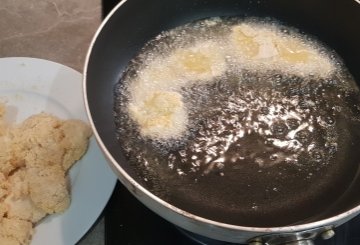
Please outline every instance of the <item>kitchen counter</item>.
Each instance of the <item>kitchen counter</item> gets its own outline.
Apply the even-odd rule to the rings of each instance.
[[[1,0],[0,9],[0,57],[21,56],[33,57],[46,59],[66,65],[82,72],[84,62],[87,50],[91,40],[95,32],[101,21],[101,0],[29,0],[25,1],[21,0]]]
[[[1,0],[0,9],[0,57],[32,57],[45,59],[60,63],[82,72],[85,58],[90,41],[101,21],[101,0]],[[79,245],[104,245],[104,222],[101,216],[94,226],[83,239],[79,242]]]

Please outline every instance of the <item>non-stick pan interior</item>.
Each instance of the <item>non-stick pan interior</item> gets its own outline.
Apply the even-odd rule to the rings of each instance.
[[[345,64],[357,81],[360,81],[360,69],[358,69],[360,62],[360,34],[357,30],[357,23],[360,23],[360,5],[351,0],[339,1],[308,0],[304,1],[275,0],[271,1],[242,1],[236,0],[218,1],[212,0],[186,1],[182,0],[166,1],[156,0],[152,1],[138,0],[128,0],[110,18],[99,33],[91,51],[86,71],[87,95],[91,116],[100,137],[107,149],[121,166],[136,180],[141,184],[143,183],[123,155],[116,137],[113,112],[114,94],[114,86],[119,80],[128,63],[145,43],[162,31],[199,19],[214,16],[243,16],[272,17],[290,26],[296,27],[305,32],[313,35],[336,51],[344,60]],[[275,207],[267,212],[239,220],[224,208],[222,212],[216,212],[204,209],[201,203],[197,206],[189,205],[185,203],[179,208],[209,218],[208,212],[212,218],[222,222],[252,226],[273,226],[312,221],[312,217],[317,218],[326,218],[360,204],[360,196],[358,192],[360,183],[359,176],[355,178],[358,165],[356,161],[360,159],[360,155],[354,147],[345,157],[349,161],[355,162],[349,172],[343,172],[343,178],[334,180],[333,190],[328,190],[315,198],[316,202],[310,205],[297,205],[299,211],[295,212],[291,204],[280,209]],[[304,199],[300,196],[292,204],[301,204]],[[313,189],[309,187],[309,197]],[[335,201],[340,195],[342,200]],[[318,215],[324,212],[324,216]],[[339,194],[345,192],[343,196]]]

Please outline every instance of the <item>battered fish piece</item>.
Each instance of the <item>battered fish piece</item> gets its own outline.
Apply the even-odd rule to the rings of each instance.
[[[13,175],[9,177],[8,181],[8,194],[3,203],[6,209],[6,216],[9,218],[15,218],[28,221],[33,223],[37,222],[46,216],[46,212],[38,207],[32,200],[29,195],[28,177],[25,168],[20,168],[22,169],[17,170]]]
[[[7,135],[3,135],[5,136],[0,136],[0,150],[1,148],[0,155],[0,171],[3,175],[8,176],[8,175],[11,171],[15,170],[18,164],[14,161],[12,159],[12,155],[10,147],[11,143],[10,144],[11,141]]]
[[[252,58],[258,55],[260,49],[260,45],[255,39],[255,38],[257,34],[256,32],[247,32],[244,30],[245,28],[250,29],[245,25],[244,24],[233,27],[230,35],[230,39],[232,42],[237,51],[241,53],[243,55],[248,58]]]
[[[11,194],[7,196],[7,197],[4,201],[5,208],[5,212],[8,218],[15,218],[28,221],[34,223],[36,223],[46,216],[47,214],[45,211],[38,207],[36,205],[29,196],[24,196],[17,198],[16,198]]]
[[[70,198],[67,184],[65,174],[75,161],[79,160],[86,150],[88,145],[88,140],[91,135],[91,130],[86,124],[76,120],[63,121],[49,114],[42,113],[30,117],[23,122],[17,130],[17,138],[15,150],[21,153],[17,153],[25,159],[26,171],[28,177],[29,189],[29,194],[35,205],[50,214],[64,211],[70,204]]]
[[[309,73],[313,73],[325,77],[334,69],[333,64],[329,61],[329,57],[324,56],[318,49],[309,42],[305,40],[297,34],[283,34],[280,30],[270,26],[263,26],[253,23],[243,23],[232,27],[229,37],[230,42],[230,47],[236,51],[235,59],[243,66],[249,69],[277,69],[284,72],[296,74],[302,76]]]
[[[15,239],[11,237],[1,236],[0,237],[0,244],[9,245],[20,245],[20,243]]]
[[[129,104],[129,111],[130,115],[138,124],[142,135],[147,137],[165,139],[180,137],[186,129],[187,117],[181,95],[177,92],[161,91],[153,91],[144,100]]]
[[[92,133],[91,129],[88,125],[83,122],[79,120],[68,120],[63,122],[60,128],[64,135],[59,145],[65,150],[65,154],[63,156],[62,165],[65,172],[74,164],[74,162],[79,160],[83,156],[87,149],[88,145],[88,141]]]
[[[316,46],[311,46],[302,39],[298,37],[287,36],[276,36],[273,41],[279,54],[276,58],[276,60],[285,67],[287,67],[295,73],[302,75],[304,74],[304,72],[316,74],[322,77],[326,77],[334,71],[335,67],[330,58],[323,54],[318,50]]]
[[[69,186],[67,182],[66,173],[76,161],[80,159],[87,149],[89,139],[92,133],[88,125],[78,120],[62,120],[45,112],[30,117],[19,125],[11,125],[0,132],[0,146],[2,150],[0,154],[0,244],[9,244],[24,245],[29,244],[33,231],[33,224],[37,223],[48,214],[63,212],[70,204]],[[0,116],[4,114],[2,107],[0,107]]]
[[[40,208],[49,214],[55,213],[62,212],[68,208],[70,204],[70,197],[66,178],[65,177],[65,172],[60,164],[58,165],[50,165],[45,167],[35,166],[31,166],[27,167],[27,175],[29,183],[29,196],[36,206]]]
[[[20,245],[29,244],[33,231],[33,227],[31,222],[26,221],[18,219],[15,219],[3,218],[0,223],[0,244],[8,245],[7,241],[10,244],[15,244]]]
[[[5,107],[4,105],[0,103],[0,150],[1,148],[0,155],[0,173],[4,174],[6,176],[17,167],[16,166],[12,160],[12,156],[10,148],[11,134],[10,136],[9,128],[8,124],[3,120],[3,118],[5,114]]]
[[[226,69],[226,65],[225,56],[221,46],[213,42],[208,41],[206,42],[199,42],[193,46],[185,48],[180,48],[174,51],[174,53],[169,57],[170,61],[170,65],[174,67],[174,71],[179,75],[177,76],[183,78],[187,81],[185,82],[203,81],[207,82],[212,79],[216,77],[220,76],[224,73]]]
[[[6,205],[5,207],[4,200],[6,196],[7,196],[9,192],[8,191],[8,187],[9,187],[6,180],[6,178],[0,171],[0,223],[7,210]]]
[[[267,28],[261,27],[255,24],[242,23],[238,25],[233,26],[230,33],[230,44],[231,52],[235,51],[236,59],[240,59],[241,65],[246,67],[247,65],[250,69],[255,63],[262,63],[262,65],[266,65],[273,58],[278,55],[278,50],[277,50],[273,41],[276,32],[272,30]]]
[[[138,79],[132,85],[130,89],[131,101],[128,108],[130,116],[139,126],[140,134],[143,136],[162,140],[181,137],[186,130],[187,124],[187,115],[182,98],[181,94],[174,92],[183,87],[190,86],[194,83],[207,82],[214,78],[222,75],[226,69],[226,63],[224,54],[222,48],[214,42],[199,42],[193,46],[177,49],[161,62],[157,60],[146,67],[139,75]]]
[[[8,126],[4,121],[3,118],[5,114],[6,111],[5,106],[4,104],[0,103],[0,137],[4,135],[7,130]]]
[[[295,63],[299,62],[300,63],[310,62],[309,61],[314,58],[314,54],[302,43],[300,41],[293,38],[294,39],[282,40],[280,39],[275,42],[276,47],[279,53],[280,58],[281,58],[289,62]]]
[[[5,175],[0,172],[0,201],[4,199],[4,198],[8,193],[7,187],[8,187],[6,183],[6,179]]]
[[[12,145],[12,149],[15,161],[24,161],[28,154],[37,154],[37,163],[29,162],[26,164],[33,164],[48,165],[50,161],[54,164],[62,162],[64,151],[59,143],[64,136],[62,131],[58,130],[62,124],[60,120],[54,116],[44,113],[31,116],[13,130],[14,139]]]
[[[175,69],[175,67],[167,65],[169,61],[168,57],[160,57],[147,64],[143,69],[139,70],[138,77],[138,86],[146,86],[150,90],[167,90],[172,87],[175,88],[181,84],[177,84],[179,77]]]

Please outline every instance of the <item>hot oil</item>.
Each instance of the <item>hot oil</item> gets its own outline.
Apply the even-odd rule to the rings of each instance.
[[[230,54],[225,56],[229,67],[226,72],[205,82],[192,83],[185,86],[182,80],[165,81],[169,90],[178,92],[182,95],[188,114],[187,130],[182,137],[164,140],[140,136],[137,124],[128,116],[127,104],[132,100],[131,89],[132,82],[138,79],[151,62],[157,62],[162,65],[159,55],[163,57],[179,46],[185,47],[195,41],[210,39],[219,43],[234,23],[245,21],[237,19],[220,19],[216,18],[190,24],[164,33],[150,42],[132,62],[115,91],[115,121],[118,129],[117,134],[120,145],[145,187],[166,201],[181,209],[206,218],[237,225],[260,226],[286,225],[299,220],[306,219],[325,209],[341,195],[352,178],[358,165],[357,161],[351,157],[351,152],[359,146],[359,135],[352,130],[360,128],[360,113],[359,92],[352,77],[341,64],[341,60],[332,52],[325,49],[312,39],[306,41],[315,45],[321,54],[328,56],[331,63],[338,67],[330,74],[326,76],[315,74],[313,70],[305,76],[293,70],[280,69],[268,69],[264,64],[256,64],[252,67],[244,66]],[[276,22],[267,27],[280,29],[286,33],[297,32],[290,28],[278,27]],[[257,25],[264,24],[258,20]]]

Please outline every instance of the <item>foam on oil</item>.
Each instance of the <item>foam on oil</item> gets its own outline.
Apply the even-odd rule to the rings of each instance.
[[[336,54],[311,37],[299,34],[297,30],[267,20],[230,18],[226,19],[214,18],[188,24],[163,33],[149,42],[131,63],[115,90],[115,119],[119,143],[136,172],[150,191],[174,205],[199,216],[231,224],[264,226],[283,225],[282,218],[275,215],[280,209],[287,221],[305,219],[325,207],[318,204],[320,199],[335,200],[350,180],[349,173],[358,166],[348,154],[359,142],[352,130],[360,128],[360,113],[359,92],[352,77]],[[142,102],[151,91],[170,91],[180,94],[187,113],[185,129],[174,137],[153,137],[141,134],[138,123],[129,114],[129,105]],[[234,43],[234,28],[242,26],[241,32]],[[290,42],[290,48],[284,47],[278,47]],[[308,210],[305,214],[293,210]],[[246,47],[234,47],[240,44]],[[186,61],[182,60],[185,53]]]

